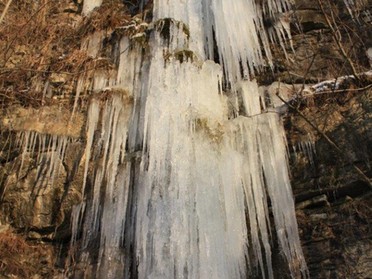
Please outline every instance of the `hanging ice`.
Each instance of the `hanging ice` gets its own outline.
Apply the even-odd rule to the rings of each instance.
[[[111,274],[99,275],[99,277],[118,278],[120,273],[115,265],[123,265],[123,256],[119,249],[123,239],[129,185],[128,168],[129,163],[125,159],[127,136],[127,124],[132,112],[132,98],[125,90],[116,90],[111,92],[100,108],[101,99],[92,99],[88,112],[87,141],[85,156],[85,162],[84,183],[82,191],[90,199],[84,201],[82,205],[77,206],[73,213],[73,220],[74,228],[71,246],[74,246],[77,238],[76,234],[81,217],[85,214],[85,220],[82,241],[82,248],[85,257],[89,257],[89,251],[84,250],[95,245],[98,240],[100,244],[98,270],[112,270]],[[86,186],[89,167],[92,163],[94,171],[91,181],[91,190],[87,190]],[[96,148],[93,150],[93,143]]]
[[[37,177],[40,179],[37,181],[38,187],[45,187],[45,185],[52,185],[53,187],[54,179],[58,176],[61,169],[61,161],[63,161],[68,143],[72,141],[71,137],[60,135],[53,135],[43,134],[33,131],[23,131],[18,133],[17,145],[22,149],[20,169],[19,167],[19,172],[21,174],[26,154],[36,155],[35,161],[37,162]]]
[[[73,214],[73,246],[77,245],[78,235],[82,232],[79,256],[81,262],[94,267],[98,278],[245,278],[258,269],[263,278],[273,278],[271,243],[275,234],[293,278],[307,277],[307,270],[299,240],[287,165],[285,136],[278,115],[272,112],[266,113],[266,100],[259,92],[257,83],[250,78],[262,67],[271,64],[269,41],[278,39],[282,44],[284,38],[289,36],[287,25],[280,22],[280,15],[288,9],[288,1],[220,0],[154,0],[153,30],[148,42],[150,53],[142,54],[124,36],[120,42],[120,52],[117,80],[108,82],[121,91],[103,100],[93,98],[90,104],[87,127],[87,142],[85,160],[84,202],[76,207]],[[224,90],[233,91],[237,104],[240,99],[243,106],[236,108],[235,119],[229,119],[228,102]],[[279,20],[273,31],[265,30],[264,20]],[[273,215],[274,227],[270,223],[270,211]],[[93,253],[98,242],[98,254]],[[216,58],[220,65],[210,60]]]

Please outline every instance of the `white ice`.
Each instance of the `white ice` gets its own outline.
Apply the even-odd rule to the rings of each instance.
[[[123,96],[115,95],[104,101],[93,100],[90,105],[87,129],[85,184],[90,183],[90,192],[85,189],[85,204],[80,209],[86,211],[84,224],[79,227],[83,230],[83,247],[89,247],[96,239],[100,241],[97,271],[97,278],[121,278],[126,262],[123,248],[127,230],[134,236],[130,243],[134,248],[132,259],[136,265],[139,278],[246,278],[254,270],[258,270],[263,278],[273,278],[272,259],[272,248],[273,233],[277,235],[280,248],[289,265],[292,278],[307,277],[307,270],[298,235],[293,199],[289,180],[285,136],[279,117],[276,113],[266,113],[266,101],[252,76],[263,67],[272,65],[269,42],[275,39],[282,43],[290,37],[287,22],[279,21],[272,33],[265,29],[263,23],[265,18],[277,19],[288,10],[290,4],[286,0],[260,2],[251,0],[205,0],[154,0],[154,30],[150,36],[146,55],[133,48],[128,38],[121,38],[118,72],[114,87],[125,88],[133,97],[133,106],[124,102]],[[230,88],[243,103],[244,114],[229,120],[228,101],[223,91]],[[138,154],[140,163],[129,163],[125,158]],[[76,211],[73,224],[76,231],[82,214]],[[162,28],[169,23],[169,38],[162,37]],[[125,220],[129,207],[134,211],[133,220]],[[128,203],[128,194],[131,187],[135,199]],[[191,50],[194,58],[178,55]],[[137,174],[134,180],[129,179],[132,170]],[[219,56],[219,64],[208,60]],[[273,215],[274,224],[270,224],[270,211]]]

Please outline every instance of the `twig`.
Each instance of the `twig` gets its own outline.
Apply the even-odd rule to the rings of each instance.
[[[367,182],[368,186],[372,189],[372,185],[371,180],[359,167],[355,165],[353,161],[342,151],[340,147],[323,132],[314,124],[297,108],[290,104],[286,101],[277,93],[277,97],[285,104],[296,112],[315,130],[336,150],[344,159],[348,161],[363,180]]]
[[[36,12],[32,14],[26,22],[21,26],[20,27],[20,34],[23,30],[31,21],[35,19],[36,15],[44,9],[47,5],[48,4],[53,2],[53,0],[50,0],[43,4]],[[7,54],[13,44],[19,36],[19,34],[18,32],[10,42],[8,46],[5,48],[4,52],[4,56],[5,62],[4,60],[3,65],[7,65],[6,64],[10,58],[10,55],[7,59],[6,56]],[[9,0],[10,3],[11,0]]]
[[[0,20],[0,24],[1,24],[9,8],[12,1],[13,0],[9,0],[6,5],[1,15]]]
[[[14,97],[11,97],[5,94],[1,93],[0,92],[0,96],[10,99],[14,99]]]
[[[359,81],[359,78],[356,70],[353,63],[350,58],[347,54],[342,44],[341,39],[341,35],[338,29],[336,30],[331,22],[324,9],[322,2],[322,0],[317,0],[319,6],[326,21],[328,26],[331,30],[332,35],[342,55],[346,60],[351,68],[351,69],[356,80]],[[337,29],[337,25],[335,23],[336,27]]]

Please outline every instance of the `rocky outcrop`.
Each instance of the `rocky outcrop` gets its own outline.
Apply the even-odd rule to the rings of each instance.
[[[356,95],[333,97],[333,102],[323,102],[319,100],[316,105],[307,105],[302,112],[327,134],[342,150],[343,154],[336,150],[301,118],[295,114],[291,115],[287,121],[288,135],[291,151],[292,184],[296,199],[298,220],[305,254],[308,260],[309,268],[313,278],[370,278],[371,270],[366,263],[370,258],[369,253],[371,242],[369,238],[371,215],[371,191],[370,184],[363,179],[353,166],[358,166],[369,178],[371,174],[370,163],[371,157],[369,149],[371,142],[369,115],[371,111],[371,92],[364,92]]]

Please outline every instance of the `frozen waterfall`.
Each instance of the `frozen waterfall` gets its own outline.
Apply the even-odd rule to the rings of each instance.
[[[97,278],[248,278],[254,271],[264,278],[274,278],[272,263],[272,241],[277,241],[293,278],[308,278],[306,263],[301,250],[288,172],[285,136],[279,116],[259,92],[257,83],[253,78],[255,72],[271,65],[270,43],[276,41],[284,47],[284,41],[291,38],[287,26],[281,17],[290,7],[286,0],[257,1],[253,0],[153,0],[153,21],[149,26],[148,49],[146,53],[129,38],[124,36],[118,44],[118,71],[116,80],[102,75],[95,79],[95,91],[106,90],[104,98],[97,94],[91,98],[86,129],[87,137],[83,193],[85,198],[73,211],[73,233],[72,250],[78,248],[78,260],[87,272],[95,272]],[[102,2],[86,0],[84,4],[85,14]],[[276,22],[270,29],[265,28],[264,20]]]

